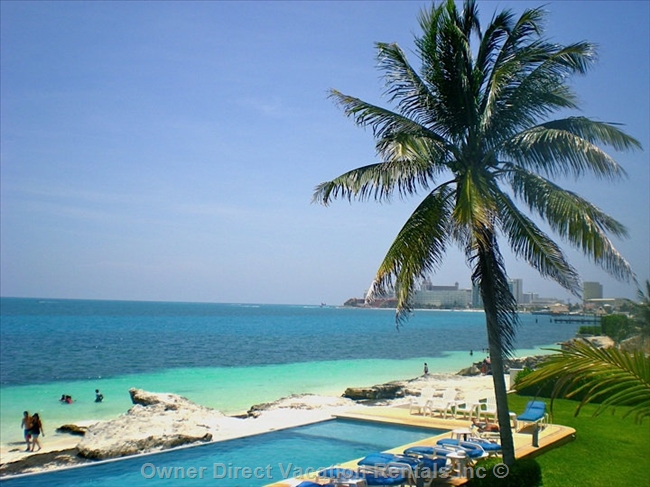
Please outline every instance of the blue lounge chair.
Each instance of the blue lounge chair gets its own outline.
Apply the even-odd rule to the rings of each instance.
[[[357,462],[358,466],[365,470],[369,469],[373,472],[396,474],[397,473],[407,477],[413,478],[415,475],[415,470],[421,462],[419,459],[410,456],[402,455],[398,455],[387,453],[373,453],[363,458]]]
[[[486,453],[490,456],[494,456],[502,454],[502,448],[500,444],[483,438],[468,438],[468,442],[472,443],[476,443],[481,446]]]
[[[394,473],[383,474],[378,472],[358,471],[350,469],[338,467],[333,467],[319,471],[318,475],[322,478],[333,479],[338,479],[343,483],[347,480],[353,480],[364,479],[368,486],[400,486],[408,483],[409,479],[405,476]]]
[[[524,412],[515,419],[517,419],[518,431],[524,427],[521,423],[525,425],[529,423],[535,423],[542,427],[546,425],[548,421],[548,416],[546,412],[546,404],[542,401],[529,401]]]
[[[456,439],[446,438],[437,441],[437,445],[448,449],[463,450],[468,457],[473,460],[481,458],[488,456],[485,450],[477,443],[473,443],[465,441],[460,441]]]
[[[433,446],[417,446],[408,448],[403,452],[405,455],[419,457],[445,458],[448,454],[453,452],[453,450],[445,448]]]
[[[485,439],[479,438],[469,438],[463,442],[456,439],[445,439],[439,440],[438,444],[443,445],[448,448],[462,448],[466,450],[475,450],[479,447],[490,456],[496,455],[502,452],[501,446],[497,443],[491,442]],[[479,455],[476,453],[468,453],[468,456],[473,457],[470,455]]]

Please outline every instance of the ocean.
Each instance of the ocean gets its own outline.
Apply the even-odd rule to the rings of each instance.
[[[428,362],[430,373],[452,373],[484,358],[487,344],[483,312],[417,310],[399,331],[395,327],[393,310],[287,305],[106,301],[0,298],[0,442],[21,442],[20,422],[23,411],[40,412],[46,435],[62,424],[116,417],[131,406],[128,390],[133,387],[151,391],[176,393],[198,403],[231,414],[244,412],[252,405],[299,393],[340,394],[349,386],[367,386],[398,379],[407,379],[421,375],[423,363]],[[574,336],[578,325],[553,323],[548,316],[521,314],[517,342],[517,355],[530,355]],[[100,389],[105,398],[102,403],[94,403],[95,389]],[[73,396],[73,404],[60,404],[62,393]]]

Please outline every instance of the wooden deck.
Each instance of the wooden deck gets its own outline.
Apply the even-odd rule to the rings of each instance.
[[[341,418],[388,423],[419,427],[451,430],[468,427],[470,422],[466,419],[448,419],[410,414],[408,408],[400,407],[368,407],[354,409],[336,416]],[[532,446],[532,428],[527,428],[513,434],[516,458],[535,457],[549,450],[560,446],[575,439],[575,429],[559,425],[550,424],[538,432],[538,447]],[[410,446],[434,445],[439,439],[451,437],[451,432],[433,436],[429,438],[405,445],[400,445],[386,452],[393,453],[401,453]],[[461,486],[466,483],[467,479],[458,475],[454,475],[449,478],[436,480],[433,485]],[[300,479],[291,479],[272,484],[266,487],[291,487],[300,483]],[[340,467],[356,469],[359,458],[341,464]],[[317,479],[312,476],[306,479],[315,482],[327,483],[327,481]]]

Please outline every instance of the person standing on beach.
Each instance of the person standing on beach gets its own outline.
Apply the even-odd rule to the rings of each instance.
[[[30,451],[30,447],[31,437],[30,430],[32,419],[29,414],[28,411],[24,411],[22,420],[21,424],[21,428],[23,428],[25,442],[26,442],[26,451]]]
[[[428,375],[429,372],[428,365],[425,361],[424,366],[424,375]]]
[[[38,438],[41,433],[44,437],[44,433],[41,420],[38,413],[36,413],[31,417],[31,422],[30,433],[32,438],[31,449],[32,452],[40,450],[41,446]],[[38,446],[38,450],[34,450],[34,446]]]

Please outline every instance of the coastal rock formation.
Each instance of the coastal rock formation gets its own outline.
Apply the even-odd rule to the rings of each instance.
[[[523,369],[525,368],[534,369],[548,356],[542,355],[535,356],[531,356],[509,359],[504,361],[504,372],[508,373],[510,369]],[[482,362],[477,362],[468,367],[457,372],[457,375],[464,376],[476,376],[481,375]]]
[[[84,436],[87,430],[87,427],[75,425],[76,424],[66,424],[56,428],[56,432],[61,433],[68,433],[74,435]]]
[[[462,369],[456,373],[458,374],[456,375],[465,376],[476,376],[481,374],[480,363],[476,363],[474,364],[473,364],[469,367]]]
[[[252,406],[245,416],[257,418],[264,412],[285,409],[308,410],[324,409],[336,407],[349,406],[353,405],[352,401],[342,398],[309,394],[294,394],[272,402],[257,404]]]
[[[172,394],[157,394],[131,388],[129,392],[135,405],[126,413],[114,420],[98,423],[89,427],[77,447],[80,456],[91,459],[106,459],[147,452],[156,451],[192,443],[211,441],[218,428],[218,422],[224,415],[218,411],[198,405],[183,397]]]
[[[562,348],[565,348],[565,344],[569,344],[577,340],[584,341],[588,342],[597,348],[611,348],[616,345],[614,340],[608,336],[582,336],[584,337],[573,338],[562,344]]]
[[[399,382],[391,382],[383,384],[376,385],[369,387],[355,387],[347,388],[343,394],[343,397],[357,401],[368,400],[373,400],[394,399],[404,397],[405,393],[404,388],[404,384]]]

